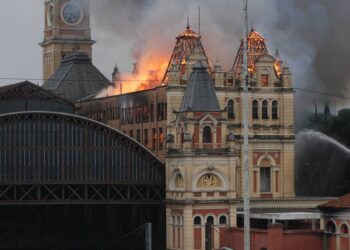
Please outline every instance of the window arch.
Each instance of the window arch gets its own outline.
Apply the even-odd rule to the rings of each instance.
[[[272,102],[272,119],[277,119],[279,118],[278,111],[278,102],[279,101],[275,100]]]
[[[340,229],[340,233],[343,234],[348,234],[349,232],[348,226],[346,224],[342,224],[344,225],[341,225]]]
[[[212,143],[212,130],[210,126],[205,126],[203,129],[203,143]]]
[[[214,223],[214,217],[212,216],[208,216],[206,220],[206,223],[210,225],[213,225]]]
[[[184,181],[182,176],[181,173],[177,173],[175,176],[175,187],[178,188],[183,188],[184,186]]]
[[[222,187],[223,185],[223,184],[220,178],[214,174],[210,173],[208,173],[203,175],[202,175],[199,179],[197,183],[197,187],[204,188],[213,188]]]
[[[333,222],[335,221],[329,220],[326,225],[326,232],[331,233],[335,233],[336,231],[336,224]]]
[[[258,100],[254,100],[252,106],[252,113],[253,119],[259,119],[259,104]]]
[[[200,216],[196,216],[194,219],[194,225],[201,225],[202,224],[202,220]]]
[[[223,216],[220,216],[219,220],[219,224],[222,225],[227,225],[227,217],[225,215],[221,215]]]
[[[228,102],[227,107],[227,113],[228,119],[235,119],[235,111],[234,102],[231,98]]]
[[[265,120],[269,119],[269,114],[268,109],[269,111],[269,104],[267,100],[264,100],[262,103],[262,119],[266,119]]]

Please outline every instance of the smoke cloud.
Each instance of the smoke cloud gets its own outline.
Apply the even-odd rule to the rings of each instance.
[[[349,91],[348,86],[350,78],[350,73],[347,62],[350,55],[350,48],[349,44],[350,30],[344,26],[350,22],[350,6],[347,0],[250,0],[250,21],[254,28],[265,36],[271,55],[278,46],[282,56],[287,62],[294,74],[296,87],[311,89],[342,95],[346,95]],[[242,35],[241,15],[241,0],[99,0],[92,2],[92,12],[95,29],[99,29],[108,41],[128,44],[130,60],[125,61],[124,57],[119,57],[119,64],[126,62],[131,65],[133,61],[137,61],[144,56],[170,56],[175,42],[174,37],[185,28],[187,16],[189,14],[191,27],[198,32],[198,5],[202,8],[202,27],[201,31],[203,44],[212,63],[218,57],[225,70],[229,70],[232,66]],[[332,99],[326,96],[301,92],[297,91],[297,120],[301,121],[305,107],[312,107],[316,102],[339,103],[339,99]]]

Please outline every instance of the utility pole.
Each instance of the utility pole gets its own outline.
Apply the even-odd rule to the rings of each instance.
[[[243,120],[244,127],[243,131],[244,135],[243,156],[243,181],[244,203],[244,250],[250,250],[250,185],[249,162],[249,135],[248,112],[249,111],[248,92],[249,79],[248,70],[248,0],[243,0],[243,47],[244,51],[243,56],[243,72],[242,76],[243,84],[243,111],[244,115]]]

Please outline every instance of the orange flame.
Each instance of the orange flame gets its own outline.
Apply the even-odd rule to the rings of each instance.
[[[114,83],[116,87],[114,94],[122,94],[150,89],[160,85],[163,78],[168,65],[168,60],[167,56],[157,56],[145,55],[137,64],[138,72],[133,74],[122,74],[120,78]]]

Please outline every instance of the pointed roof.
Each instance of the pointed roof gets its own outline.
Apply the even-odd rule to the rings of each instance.
[[[253,29],[252,29],[248,37],[248,66],[249,72],[253,72],[255,67],[255,61],[260,57],[264,55],[269,55],[265,41],[265,38],[259,33]],[[243,55],[244,51],[243,44],[243,39],[242,39],[240,47],[236,56],[232,70],[235,75],[239,77],[242,72],[243,68]]]
[[[220,108],[215,89],[209,74],[207,66],[202,63],[203,62],[199,62],[194,65],[184,96],[182,100],[182,103],[180,108],[180,112],[204,111],[209,112],[215,112],[220,111]]]
[[[201,41],[201,36],[192,30],[188,24],[185,30],[176,37],[176,43],[172,54],[165,74],[162,82],[168,82],[169,74],[174,66],[179,70],[179,77],[181,80],[186,71],[187,59],[192,52],[196,50],[205,56],[208,65],[210,66],[209,61]]]
[[[54,93],[72,101],[76,101],[85,99],[95,95],[95,94],[112,84],[92,63],[91,59],[89,58],[87,54],[78,52],[65,58],[62,62],[60,66],[54,74],[43,84],[43,88],[50,90]]]

